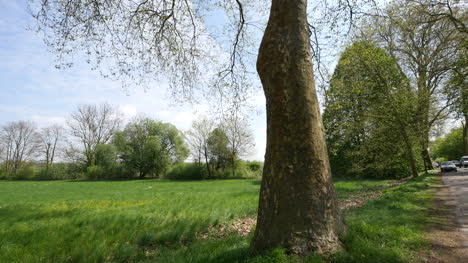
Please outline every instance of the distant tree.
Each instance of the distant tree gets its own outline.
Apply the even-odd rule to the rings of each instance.
[[[40,134],[41,150],[44,155],[46,167],[47,172],[54,162],[54,159],[56,155],[58,148],[60,144],[63,139],[64,134],[64,130],[61,126],[57,125],[53,125],[42,129]]]
[[[105,144],[109,142],[114,134],[119,128],[122,122],[122,118],[120,112],[114,107],[106,103],[98,105],[80,105],[75,112],[70,114],[70,118],[67,123],[71,131],[71,134],[78,139],[83,148],[83,152],[86,166],[95,165],[95,155],[96,147],[100,144]]]
[[[432,155],[436,158],[445,158],[448,160],[458,160],[464,155],[463,138],[463,127],[453,128],[448,134],[447,133],[444,137],[436,139],[432,144]]]
[[[452,23],[457,30],[461,33],[468,35],[468,12],[467,8],[466,3],[460,0],[408,0],[409,3],[414,4],[426,15],[434,21],[446,20]]]
[[[215,128],[210,134],[208,138],[207,144],[209,155],[209,164],[208,168],[212,170],[211,174],[219,170],[224,171],[230,159],[229,140],[225,132],[222,128]]]
[[[372,17],[370,24],[373,29],[374,37],[387,51],[393,57],[399,62],[401,71],[411,80],[411,85],[417,96],[416,104],[417,108],[414,121],[419,133],[417,137],[421,150],[421,155],[424,161],[425,169],[432,169],[432,164],[428,150],[430,136],[436,122],[447,118],[450,113],[449,109],[453,102],[453,97],[447,96],[443,84],[448,77],[454,61],[458,58],[460,40],[464,39],[464,33],[460,29],[461,24],[450,19],[442,19],[438,14],[447,13],[448,9],[447,5],[432,4],[439,1],[430,0],[425,2],[428,6],[424,8],[423,1],[415,0],[397,0],[386,6],[382,13]]]
[[[25,121],[20,121],[18,122],[12,122],[3,126],[0,132],[0,143],[2,146],[4,153],[4,168],[6,173],[16,175],[17,172],[21,167],[24,162],[30,160],[37,152],[39,148],[39,144],[38,140],[39,136],[36,130],[36,126],[33,122]]]
[[[192,156],[197,163],[201,165],[202,161],[205,163],[208,174],[208,177],[212,177],[211,170],[209,166],[209,157],[208,140],[213,129],[215,125],[213,121],[205,117],[203,117],[192,122],[191,128],[185,133],[185,137],[190,150]]]
[[[119,157],[128,168],[138,174],[141,179],[150,174],[159,176],[165,173],[171,165],[184,161],[188,154],[188,150],[184,143],[183,136],[177,128],[169,123],[165,123],[146,118],[134,120],[127,125],[124,130],[116,133],[113,142],[116,145]]]
[[[254,141],[254,137],[252,133],[249,129],[249,125],[248,120],[244,117],[237,113],[233,113],[228,115],[223,121],[222,125],[223,129],[226,134],[228,140],[229,156],[232,170],[234,174],[236,167],[236,159],[249,155],[252,151],[255,145]]]
[[[449,95],[453,97],[454,102],[452,105],[451,109],[453,113],[452,117],[462,120],[463,140],[463,147],[464,155],[468,155],[468,79],[468,40],[460,44],[460,55],[454,64],[450,72],[450,77],[446,84],[446,91]]]

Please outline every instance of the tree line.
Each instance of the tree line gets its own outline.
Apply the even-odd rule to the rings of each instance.
[[[404,177],[409,175],[418,176],[419,172],[432,169],[432,161],[430,155],[431,141],[444,127],[446,123],[461,119],[463,130],[463,143],[451,150],[459,155],[468,154],[468,145],[466,127],[468,120],[467,52],[468,48],[467,36],[459,24],[450,19],[436,19],[436,15],[421,2],[414,2],[395,1],[361,22],[359,29],[354,34],[352,42],[341,55],[325,95],[324,123],[332,170],[335,175],[370,177]],[[461,11],[454,8],[452,13],[459,16]]]
[[[174,125],[146,117],[136,117],[124,125],[124,118],[117,108],[107,103],[97,105],[79,105],[66,121],[66,128],[56,124],[40,129],[31,121],[19,121],[6,124],[0,127],[0,170],[2,178],[13,179],[105,179],[159,177],[167,176],[173,167],[179,166],[178,174],[175,170],[168,176],[173,179],[184,179],[225,178],[231,176],[242,176],[245,170],[239,170],[239,164],[247,165],[250,170],[258,171],[258,163],[243,162],[239,159],[250,154],[254,145],[253,136],[249,129],[248,119],[237,114],[223,118],[219,121],[205,117],[194,121],[190,130],[185,132],[180,131]],[[197,176],[188,176],[186,169],[196,169]],[[190,154],[192,158],[192,163],[185,163]]]
[[[344,226],[339,213],[331,177],[330,165],[314,79],[311,39],[320,20],[307,21],[311,15],[307,0],[290,1],[272,0],[268,18],[262,21],[254,4],[261,1],[194,1],[192,5],[184,1],[157,0],[153,1],[51,0],[34,0],[31,9],[46,42],[66,66],[71,65],[62,59],[81,50],[93,65],[104,69],[104,74],[138,83],[148,83],[160,76],[167,77],[173,93],[184,98],[191,98],[195,90],[210,96],[215,92],[232,94],[235,100],[243,98],[248,86],[249,59],[256,56],[256,67],[266,99],[267,127],[267,143],[260,195],[257,225],[251,246],[258,251],[281,247],[294,254],[321,253],[333,253],[343,248],[338,234],[344,233]],[[376,74],[365,73],[352,78],[354,74],[337,74],[327,95],[328,116],[325,125],[333,167],[337,167],[333,160],[351,160],[351,165],[361,157],[366,158],[365,167],[351,166],[357,174],[389,174],[385,169],[387,163],[398,172],[406,167],[416,176],[419,169],[430,169],[431,162],[428,148],[433,128],[448,114],[447,109],[456,104],[443,84],[455,67],[450,66],[466,45],[458,45],[457,40],[466,40],[466,8],[461,1],[419,0],[394,0],[382,10],[377,2],[372,0],[353,1],[314,1],[325,5],[325,13],[331,12],[337,16],[327,16],[329,28],[333,28],[343,20],[350,21],[350,29],[362,30],[364,39],[385,50],[385,54],[370,46],[371,51],[384,62],[382,70],[372,60],[363,59],[378,69]],[[210,34],[206,29],[211,26],[203,20],[211,9],[224,14],[226,18],[225,32]],[[368,78],[377,78],[381,84],[360,91],[360,84],[355,88],[348,85],[346,75],[360,83],[370,82]],[[248,48],[253,46],[248,37],[259,29],[264,30],[258,53]],[[339,100],[347,100],[345,92],[352,92],[345,111],[340,110]],[[358,26],[356,16],[367,17],[368,22]],[[214,46],[226,49],[223,55],[213,54]],[[373,70],[365,64],[357,67],[365,71]],[[381,91],[389,100],[380,99],[377,91]],[[201,146],[199,157],[208,157]],[[368,94],[372,101],[363,101],[363,94]],[[222,60],[218,68],[213,57]],[[395,156],[399,162],[386,162]],[[356,125],[348,125],[346,120],[355,121]],[[213,81],[206,85],[205,78]],[[228,43],[215,41],[228,39]],[[359,64],[361,60],[348,60]],[[340,95],[341,86],[345,87]]]

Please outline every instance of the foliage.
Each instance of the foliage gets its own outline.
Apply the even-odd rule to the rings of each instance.
[[[86,104],[78,106],[76,111],[70,114],[70,118],[67,122],[72,135],[85,147],[82,151],[87,166],[96,165],[96,148],[101,144],[105,144],[109,142],[114,134],[119,128],[122,122],[122,116],[116,107],[106,103],[98,105],[94,105]]]
[[[147,119],[138,119],[128,124],[123,131],[117,132],[113,141],[117,148],[118,154],[124,165],[128,170],[138,174],[139,178],[143,178],[147,175],[158,176],[164,175],[172,165],[176,164],[185,160],[188,154],[188,150],[184,142],[182,135],[176,127],[170,124],[157,121],[146,118]]]
[[[262,168],[261,163],[257,162],[251,162],[247,161],[237,160],[236,163],[236,169],[234,170],[230,167],[223,170],[214,171],[213,175],[214,175],[211,179],[216,178],[243,179],[257,179],[261,177],[262,172]],[[197,180],[210,179],[207,172],[203,164],[193,163],[181,163],[174,166],[168,173],[165,177],[170,180]]]
[[[224,130],[220,128],[216,128],[209,134],[207,145],[209,153],[209,167],[212,171],[217,173],[222,176],[224,171],[227,167],[229,161],[231,157],[230,154],[231,154],[228,146],[229,140]]]
[[[234,167],[230,167],[224,172],[226,173],[225,178],[251,179],[256,179],[261,178],[263,170],[263,164],[259,162],[254,161],[250,162],[251,161],[236,160],[235,163]]]
[[[171,180],[201,180],[207,178],[207,174],[205,168],[199,164],[195,163],[180,163],[176,165],[167,173],[168,174],[164,177]]]
[[[413,130],[417,133],[417,142],[420,148],[421,157],[424,161],[425,170],[432,169],[432,164],[428,150],[430,138],[436,126],[448,120],[451,114],[450,109],[454,98],[443,84],[449,76],[452,69],[462,50],[460,43],[466,39],[466,31],[460,30],[460,24],[454,22],[458,16],[461,22],[466,14],[466,9],[451,8],[448,2],[439,4],[443,1],[401,0],[396,0],[389,3],[382,9],[377,11],[379,15],[369,16],[368,27],[361,32],[374,32],[366,38],[371,38],[384,47],[390,56],[398,60],[401,71],[410,79],[410,86],[417,98],[414,102],[417,111],[409,113],[414,116],[412,124],[417,127]],[[450,14],[439,17],[435,14],[451,10]]]
[[[13,179],[16,180],[28,180],[33,179],[36,173],[36,170],[33,164],[30,164],[28,163],[24,165],[18,170],[17,170],[16,174],[13,175]]]
[[[0,157],[3,161],[3,168],[5,173],[10,176],[18,176],[18,170],[22,168],[22,165],[32,160],[34,156],[38,151],[40,145],[38,140],[39,136],[36,130],[36,125],[30,121],[18,121],[16,122],[11,122],[0,127]]]
[[[100,166],[104,168],[108,168],[112,167],[116,165],[117,155],[117,150],[115,146],[110,144],[99,144],[96,148],[95,153],[96,161],[96,165]]]
[[[217,125],[215,121],[203,117],[198,119],[193,122],[190,130],[185,133],[185,137],[191,151],[194,161],[201,165],[203,162],[208,175],[207,178],[218,178],[237,177],[244,172],[237,171],[237,164],[241,162],[240,157],[244,156],[250,153],[251,149],[254,145],[253,140],[253,136],[248,128],[248,122],[247,118],[239,116],[239,114],[231,113]]]
[[[446,92],[448,96],[453,98],[453,104],[451,108],[455,118],[463,119],[468,118],[468,85],[467,81],[468,71],[468,40],[466,40],[459,45],[460,53],[458,59],[454,63],[453,68],[451,69],[449,78],[446,84]]]
[[[253,172],[261,171],[263,167],[263,164],[257,161],[249,161],[251,162],[246,162],[247,167]]]
[[[434,158],[444,158],[447,160],[458,160],[464,155],[463,134],[463,127],[459,127],[451,130],[448,134],[441,138],[436,139],[432,145],[432,153]]]
[[[252,133],[249,128],[249,124],[247,116],[242,116],[239,112],[235,111],[229,114],[223,121],[222,124],[223,130],[227,136],[229,153],[230,165],[234,175],[237,168],[236,164],[237,164],[236,160],[238,160],[242,157],[244,157],[251,153],[253,148],[255,145],[254,141],[254,137]]]
[[[412,142],[411,121],[414,97],[408,86],[406,78],[399,72],[397,62],[388,56],[384,50],[367,41],[358,41],[346,49],[341,56],[332,78],[330,86],[326,93],[326,98],[324,118],[328,148],[332,170],[335,176],[382,177],[404,177],[409,175],[412,162],[410,156],[414,156],[415,146]]]
[[[71,164],[63,163],[56,163],[52,165],[50,165],[47,169],[46,167],[42,167],[34,177],[33,179],[36,180],[58,180],[75,179],[71,176],[72,174],[73,173],[69,173],[69,166],[71,166]]]
[[[205,117],[196,119],[192,122],[191,127],[185,134],[185,138],[190,149],[190,153],[194,160],[196,162],[200,164],[203,162],[207,163],[209,158],[208,153],[208,139],[214,126],[214,121]]]
[[[457,119],[462,119],[462,127],[463,155],[468,155],[468,83],[467,79],[468,73],[468,40],[465,40],[460,46],[461,51],[459,57],[455,63],[453,68],[450,73],[450,77],[446,84],[446,92],[449,96],[453,97],[453,103],[451,108],[454,113],[454,117]]]
[[[103,167],[95,165],[92,165],[87,167],[87,171],[86,176],[87,174],[88,179],[93,180],[102,179],[105,175],[105,170]]]

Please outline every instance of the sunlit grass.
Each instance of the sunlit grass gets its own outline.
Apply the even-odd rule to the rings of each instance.
[[[363,192],[370,191],[377,189],[377,188],[385,186],[395,181],[396,180],[380,180],[374,179],[376,180],[368,179],[337,179],[334,184],[338,199],[342,200],[350,197],[350,195],[358,194]]]
[[[334,262],[347,263],[356,262],[381,263],[410,262],[417,261],[418,253],[430,247],[423,237],[431,221],[430,214],[431,203],[435,194],[429,189],[436,181],[435,175],[413,178],[403,185],[391,189],[385,190],[382,196],[367,202],[361,207],[349,210],[345,218],[347,230],[342,237],[345,251],[326,257],[312,255],[300,261],[293,257],[287,257],[286,261],[284,251],[275,250],[250,261],[257,263],[264,262],[302,262],[306,263],[319,262]]]
[[[240,218],[256,215],[259,186],[258,181],[248,180],[204,181],[179,182],[144,180],[146,181],[118,181],[84,182],[57,181],[41,182],[0,182],[0,262],[244,262],[253,256],[249,248],[250,237],[241,237],[234,234],[220,239],[209,238],[203,239],[198,234],[212,225],[223,224]],[[335,184],[337,193],[341,198],[388,184],[392,181],[362,180],[337,180]],[[353,229],[363,221],[379,222],[379,214],[371,209],[369,216],[360,219],[353,213],[349,219]],[[410,206],[394,204],[393,211],[397,209],[415,209]]]

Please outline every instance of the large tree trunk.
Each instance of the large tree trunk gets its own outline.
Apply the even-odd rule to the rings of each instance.
[[[267,144],[262,182],[261,186],[257,226],[252,245],[257,251],[277,247],[284,247],[291,253],[303,254],[311,252],[326,253],[337,251],[341,246],[338,237],[338,229],[342,226],[337,206],[319,108],[315,87],[310,49],[309,30],[306,12],[307,0],[273,0],[269,21],[260,47],[257,67],[266,97],[267,119]]]

